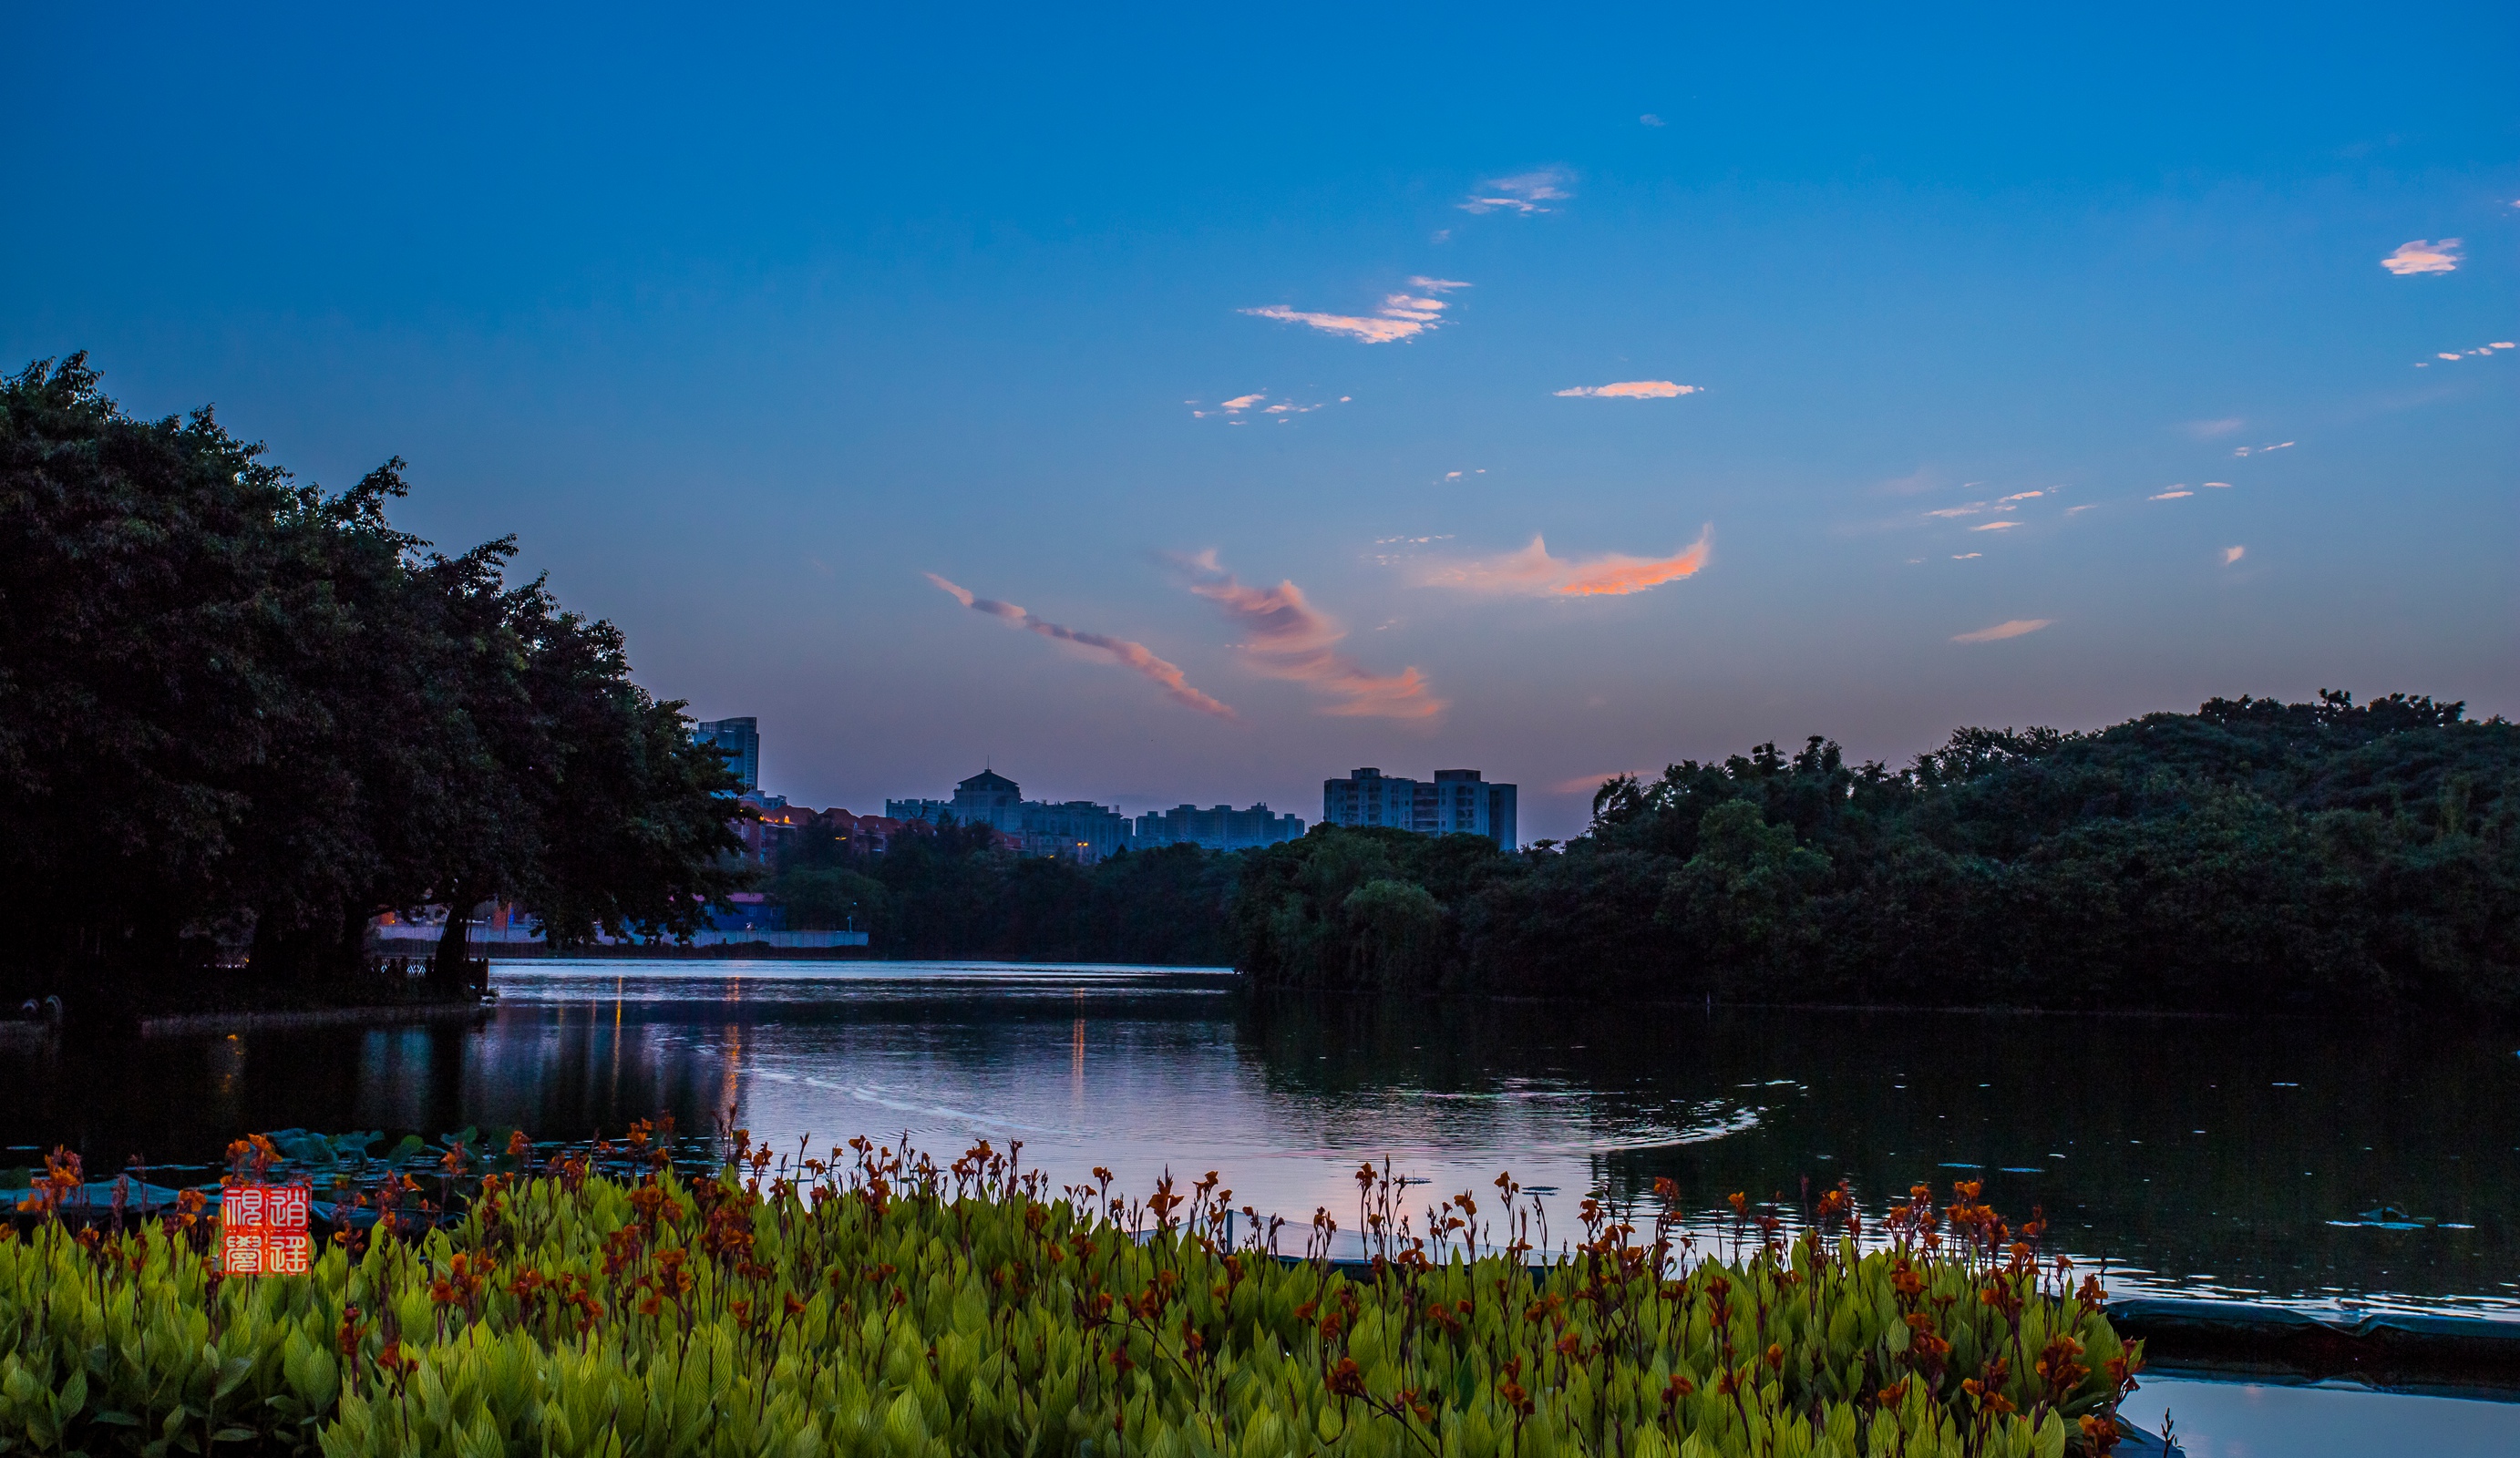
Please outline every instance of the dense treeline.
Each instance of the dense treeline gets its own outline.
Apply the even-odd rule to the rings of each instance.
[[[1845,764],[1837,746],[1816,737],[1792,755],[1767,744],[1719,764],[1682,763],[1652,781],[1621,776],[1600,787],[1590,831],[1567,845],[1508,854],[1468,835],[1429,839],[1387,830],[1327,830],[1247,857],[1233,913],[1238,964],[1263,985],[1784,1001],[2338,1011],[2380,1004],[2508,1008],[2520,1004],[2520,726],[2465,720],[2462,706],[2397,694],[2362,706],[2340,692],[2312,703],[2215,699],[2192,715],[2155,714],[2091,733],[1964,729],[1904,771]]]
[[[507,584],[513,538],[448,556],[389,525],[385,505],[406,493],[396,460],[338,495],[296,483],[202,409],[186,418],[135,420],[104,394],[82,356],[0,379],[0,992],[141,1000],[246,952],[253,982],[322,984],[354,972],[371,916],[429,905],[523,899],[562,943],[608,930],[681,931],[699,922],[705,901],[734,885],[726,799],[736,783],[715,751],[693,746],[678,703],[655,701],[630,682],[619,632],[562,608],[540,583]],[[440,949],[439,977],[461,978],[461,931]]]
[[[1186,845],[1120,854],[1092,867],[1045,857],[1020,857],[997,848],[987,827],[947,825],[933,833],[898,835],[883,854],[867,854],[834,837],[809,837],[788,848],[764,890],[786,906],[789,926],[805,929],[853,927],[870,933],[870,948],[879,955],[909,958],[985,957],[1047,961],[1102,961],[1172,965],[1224,965],[1233,959],[1227,910],[1238,875],[1239,856],[1213,854]]]

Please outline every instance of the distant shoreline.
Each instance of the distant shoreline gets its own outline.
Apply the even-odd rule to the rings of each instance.
[[[493,962],[528,962],[553,959],[691,960],[742,959],[852,961],[882,960],[866,948],[779,948],[760,943],[721,944],[703,946],[606,944],[556,950],[533,942],[479,946],[476,950]]]
[[[141,1038],[175,1037],[195,1034],[316,1027],[345,1024],[378,1024],[463,1021],[486,1016],[497,1008],[495,1002],[446,1002],[268,1010],[238,1010],[144,1016],[137,1020]]]

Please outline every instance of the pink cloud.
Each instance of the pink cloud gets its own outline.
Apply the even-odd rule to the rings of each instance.
[[[1673,398],[1702,391],[1702,386],[1679,384],[1669,380],[1635,380],[1593,386],[1568,388],[1552,392],[1559,397],[1579,397],[1643,399]]]
[[[2182,487],[2175,487],[2161,493],[2155,494],[2147,499],[2153,501],[2164,501],[2182,499],[2192,497],[2194,493]]]
[[[1550,792],[1557,794],[1584,794],[1588,796],[1598,790],[1601,784],[1623,775],[1641,773],[1633,770],[1602,773],[1573,776],[1556,781],[1549,786]]]
[[[2223,550],[2221,556],[2223,564],[2228,565],[2235,563],[2244,557],[2246,550],[2244,546],[2233,546]]]
[[[1552,211],[1542,203],[1566,199],[1572,197],[1562,187],[1572,179],[1562,169],[1549,168],[1534,172],[1485,181],[1472,196],[1457,205],[1462,210],[1478,214],[1499,210],[1508,210],[1524,216]]]
[[[2016,520],[1999,520],[1972,526],[1968,530],[1975,532],[2000,531],[2019,527],[2022,523]]]
[[[1282,305],[1239,309],[1245,315],[1301,324],[1326,332],[1348,335],[1369,343],[1391,342],[1412,337],[1438,327],[1447,302],[1439,298],[1397,292],[1388,295],[1372,317],[1301,311]],[[1409,280],[1425,296],[1470,286],[1462,282],[1420,277]]]
[[[2411,241],[2403,244],[2381,260],[2381,266],[2397,276],[2449,273],[2455,270],[2461,258],[2459,250],[2462,240],[2447,237],[2437,243],[2424,240]]]
[[[1325,332],[1349,334],[1367,343],[1390,342],[1411,337],[1426,331],[1426,323],[1403,318],[1375,318],[1299,311],[1280,304],[1239,310],[1247,315],[1305,325]]]
[[[1181,669],[1151,652],[1142,643],[1075,630],[1037,617],[1015,604],[976,596],[969,591],[934,573],[926,573],[927,579],[968,607],[1058,641],[1069,643],[1098,654],[1157,684],[1174,701],[1208,715],[1230,720],[1238,717],[1234,709],[1188,685]]]
[[[2052,624],[2053,619],[2029,619],[2025,620],[2011,620],[1990,627],[1954,636],[1952,642],[1976,643],[2007,640],[2038,632]]]
[[[1417,585],[1449,588],[1496,596],[1588,596],[1629,595],[1696,574],[1709,560],[1711,527],[1689,546],[1667,557],[1640,557],[1617,552],[1583,558],[1552,557],[1539,534],[1522,550],[1493,557],[1444,560],[1428,563],[1417,573]]]
[[[1219,565],[1213,551],[1178,560],[1191,575],[1190,591],[1211,601],[1246,638],[1236,646],[1247,667],[1267,677],[1301,683],[1333,702],[1319,710],[1325,715],[1397,719],[1424,719],[1438,715],[1449,705],[1430,693],[1421,672],[1411,666],[1397,675],[1374,675],[1333,646],[1347,636],[1345,628],[1311,605],[1292,582],[1283,580],[1274,590],[1245,586]]]

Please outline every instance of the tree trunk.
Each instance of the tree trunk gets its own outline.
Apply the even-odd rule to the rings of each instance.
[[[357,908],[344,908],[339,940],[328,957],[327,981],[337,985],[354,985],[368,970],[367,937],[370,914]]]
[[[448,919],[432,960],[429,977],[433,990],[441,996],[453,996],[465,987],[467,980],[469,917],[476,900],[467,888],[459,887],[448,903]]]

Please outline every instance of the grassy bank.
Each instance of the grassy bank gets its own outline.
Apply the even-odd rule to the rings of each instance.
[[[1644,1212],[1585,1205],[1583,1241],[1535,1268],[1533,1207],[1509,1180],[1405,1215],[1387,1173],[1360,1171],[1357,1212],[1372,1261],[1341,1268],[1325,1259],[1334,1218],[1290,1232],[1233,1207],[1213,1177],[1132,1202],[1098,1184],[1057,1190],[984,1144],[947,1166],[860,1142],[800,1166],[748,1148],[721,1174],[682,1178],[639,1132],[628,1146],[537,1162],[521,1137],[489,1161],[451,1153],[441,1177],[337,1190],[328,1244],[309,1276],[221,1278],[211,1212],[81,1228],[64,1213],[0,1245],[0,1445],[44,1452],[418,1454],[1010,1454],[1705,1455],[2043,1455],[2105,1450],[2137,1362],[2062,1261],[2043,1262],[2036,1222],[2012,1231],[1965,1186],[1939,1212],[1918,1191],[1865,1242],[1833,1193],[1799,1236],[1734,1197],[1732,1237],[1706,1251],[1678,1234],[1676,1191]]]

